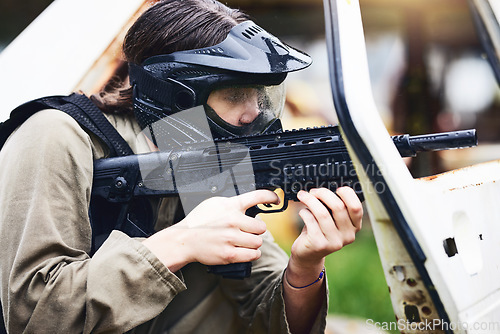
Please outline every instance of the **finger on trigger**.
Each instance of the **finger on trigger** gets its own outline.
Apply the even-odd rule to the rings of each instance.
[[[235,196],[234,199],[236,199],[239,205],[242,210],[246,210],[250,208],[259,204],[279,204],[280,200],[277,194],[270,190],[262,189],[261,189]]]

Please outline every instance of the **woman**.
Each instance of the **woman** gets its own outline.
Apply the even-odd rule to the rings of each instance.
[[[258,204],[278,202],[276,195],[270,191],[259,190],[232,197],[216,197],[205,200],[184,217],[176,199],[154,203],[157,233],[145,239],[131,238],[119,231],[113,232],[91,257],[92,234],[88,210],[92,185],[93,160],[107,156],[106,147],[67,115],[57,110],[43,110],[28,119],[8,140],[0,152],[0,235],[2,241],[1,280],[1,299],[7,328],[11,333],[26,332],[46,333],[65,332],[205,333],[211,331],[219,333],[319,333],[324,331],[327,307],[324,257],[350,243],[361,226],[361,204],[352,189],[343,187],[333,193],[326,189],[314,189],[297,195],[306,208],[299,213],[306,225],[292,247],[290,260],[273,242],[262,221],[245,215],[246,210]],[[225,69],[215,71],[209,75],[229,75],[226,84],[208,91],[188,89],[187,95],[176,90],[187,86],[179,78],[164,97],[155,84],[150,94],[144,80],[162,80],[170,85],[173,77],[164,77],[176,61],[166,60],[184,50],[198,50],[222,43],[248,20],[244,14],[211,0],[166,0],[154,5],[142,15],[128,32],[123,48],[126,60],[130,65],[131,85],[126,80],[110,93],[105,91],[93,99],[136,154],[157,149],[156,137],[143,135],[145,129],[152,129],[155,121],[161,120],[156,111],[159,98],[167,116],[175,111],[203,103],[215,136],[217,131],[264,130],[275,124],[277,113],[264,112],[253,88],[261,80],[279,84],[285,79],[281,69],[260,75]],[[243,280],[229,280],[207,273],[204,265],[220,265],[253,261],[252,276]],[[255,27],[255,34],[262,35],[270,50],[282,44]],[[233,73],[239,81],[242,72],[250,86],[229,86]],[[271,95],[265,93],[262,101],[268,101]],[[172,96],[183,99],[172,104]],[[297,55],[294,59],[299,63],[305,61]],[[158,93],[157,101],[149,95]]]

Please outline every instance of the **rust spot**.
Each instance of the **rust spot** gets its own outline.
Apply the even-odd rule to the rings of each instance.
[[[427,306],[423,306],[421,310],[424,315],[428,316],[432,314],[432,310],[431,308]]]
[[[473,187],[477,187],[482,185],[485,183],[481,182],[479,183],[466,185],[459,187],[450,188],[449,190],[452,191],[458,190],[465,189]]]
[[[417,281],[416,280],[412,278],[408,278],[406,281],[406,282],[409,286],[413,287],[417,285]]]
[[[426,303],[426,296],[422,290],[415,290],[411,291],[405,291],[402,296],[404,301],[404,304],[407,304],[422,305]]]

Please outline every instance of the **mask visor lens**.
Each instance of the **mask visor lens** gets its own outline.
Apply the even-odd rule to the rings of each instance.
[[[281,117],[285,100],[285,95],[284,82],[279,85],[268,86],[258,85],[250,85],[246,86],[242,85],[220,88],[211,92],[207,102],[207,116],[222,129],[228,132],[226,135],[236,136],[258,134],[266,130],[272,122]]]

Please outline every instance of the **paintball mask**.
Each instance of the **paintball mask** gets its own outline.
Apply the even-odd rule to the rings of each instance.
[[[140,65],[129,64],[129,72],[133,93],[134,111],[139,125],[144,129],[154,126],[156,134],[172,138],[172,128],[185,133],[198,133],[203,137],[203,131],[192,127],[188,121],[176,119],[175,115],[181,111],[202,107],[206,116],[211,132],[210,136],[216,138],[250,135],[281,129],[280,119],[285,100],[284,80],[287,73],[305,68],[312,63],[309,56],[284,44],[251,21],[246,21],[232,28],[225,40],[219,44],[209,47],[150,57]],[[233,120],[238,112],[244,114],[245,122]]]

